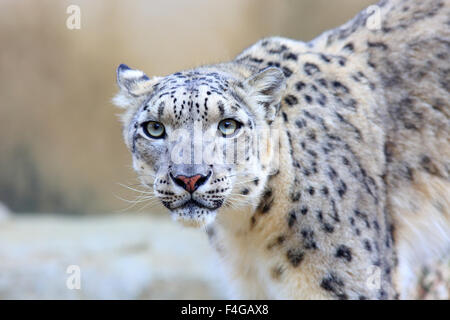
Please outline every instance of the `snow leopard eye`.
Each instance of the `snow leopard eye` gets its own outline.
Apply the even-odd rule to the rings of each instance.
[[[228,137],[232,136],[235,132],[237,132],[241,125],[239,122],[233,119],[225,119],[219,122],[218,129],[222,135],[224,137]]]
[[[159,139],[164,137],[165,135],[165,128],[163,124],[159,122],[153,121],[149,121],[144,123],[143,122],[142,126],[144,133],[149,137],[155,139]]]

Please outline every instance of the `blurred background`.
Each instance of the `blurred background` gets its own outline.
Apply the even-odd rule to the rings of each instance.
[[[131,169],[131,158],[122,140],[116,109],[109,103],[116,91],[115,69],[121,63],[143,70],[150,76],[168,74],[200,65],[230,60],[241,51],[263,37],[276,35],[307,41],[328,29],[339,26],[375,0],[237,0],[223,1],[193,0],[113,1],[0,0],[0,188],[0,264],[0,298],[217,298],[225,295],[215,280],[218,276],[206,238],[201,231],[184,229],[170,222],[162,210],[141,204],[128,209],[129,203],[121,199],[134,200],[137,194],[120,185],[134,186],[138,181]],[[79,265],[82,272],[82,290],[68,290],[66,286],[66,267],[72,264]],[[73,30],[66,28],[67,8],[76,4],[81,10],[81,28]]]

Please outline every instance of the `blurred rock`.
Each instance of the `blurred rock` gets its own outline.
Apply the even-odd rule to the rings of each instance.
[[[188,229],[181,227],[166,217],[141,216],[131,215],[86,218],[51,216],[26,216],[12,217],[0,225],[0,299],[208,299],[223,298],[215,259],[206,237],[202,230]],[[69,265],[80,266],[81,289],[68,289],[66,282],[71,275],[66,272]]]
[[[10,216],[10,212],[8,208],[1,202],[0,203],[0,222],[4,221],[5,220]]]

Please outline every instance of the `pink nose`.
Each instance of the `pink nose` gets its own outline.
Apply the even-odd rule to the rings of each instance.
[[[186,190],[191,193],[195,191],[203,182],[199,179],[201,179],[205,180],[205,177],[199,174],[190,177],[188,177],[181,175],[176,176],[174,179],[177,184],[181,186]]]

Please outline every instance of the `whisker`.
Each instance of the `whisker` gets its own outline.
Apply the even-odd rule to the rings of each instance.
[[[118,211],[121,213],[123,213],[129,210],[135,206],[139,203],[141,203],[141,201],[130,201],[122,198],[116,195],[114,196],[117,197],[117,198],[126,202],[132,203],[131,205],[127,207],[120,210]],[[142,202],[144,202],[143,200]]]
[[[137,211],[139,212],[143,212],[141,211],[150,205],[153,205],[159,202],[155,201],[149,201],[149,203],[148,203],[142,207],[142,208]]]
[[[133,191],[142,193],[147,194],[153,194],[153,192],[151,191],[147,191],[136,189],[120,183],[117,184],[123,187]]]

